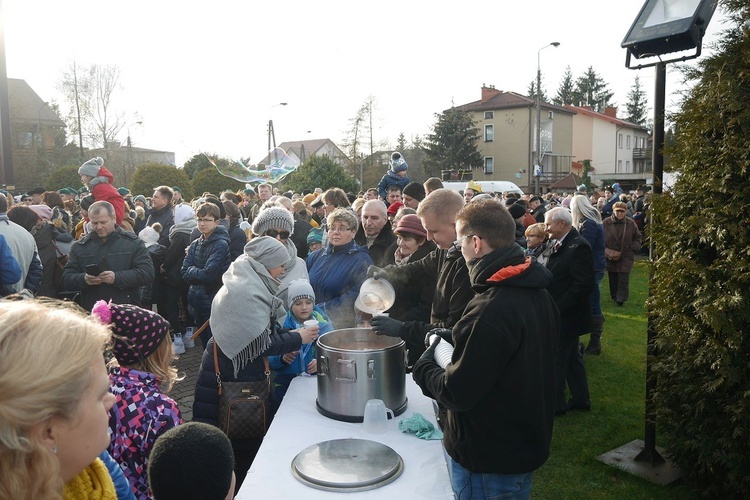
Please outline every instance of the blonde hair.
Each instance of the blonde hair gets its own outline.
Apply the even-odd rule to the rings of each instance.
[[[453,222],[455,217],[465,204],[464,199],[458,192],[443,188],[435,190],[420,203],[417,209],[417,215],[421,218],[428,215],[434,215],[439,216],[445,220]]]
[[[549,237],[545,229],[545,223],[536,223],[528,226],[525,231],[525,237],[535,236],[539,236],[545,240]]]
[[[172,389],[175,382],[183,380],[185,376],[179,376],[176,368],[171,364],[174,358],[172,337],[168,332],[164,339],[156,350],[145,359],[131,365],[122,365],[124,366],[156,375],[159,384],[159,388],[164,392],[168,392]],[[117,366],[118,362],[114,358],[107,366]]]
[[[23,300],[19,301],[0,301],[0,429],[0,499],[33,498],[61,498],[63,486],[59,463],[53,452],[40,441],[40,433],[34,432],[35,428],[55,416],[69,421],[76,416],[81,398],[92,382],[91,363],[97,357],[103,360],[103,351],[110,338],[109,330],[69,304],[53,300]]]

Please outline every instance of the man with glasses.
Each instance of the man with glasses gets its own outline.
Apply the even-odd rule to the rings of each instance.
[[[510,214],[497,200],[482,200],[467,204],[456,216],[456,228],[460,250],[469,269],[472,287],[477,293],[466,306],[462,316],[449,332],[454,348],[451,364],[443,368],[435,361],[434,350],[443,340],[439,337],[414,365],[413,377],[424,393],[448,409],[443,439],[452,488],[457,498],[530,498],[533,473],[549,458],[554,416],[555,387],[554,352],[561,321],[554,301],[545,288],[552,280],[552,273],[532,259],[526,259],[521,248],[515,242],[515,224]]]
[[[209,319],[212,300],[222,285],[222,276],[229,266],[231,261],[229,246],[230,238],[226,228],[219,223],[220,215],[219,207],[212,203],[204,203],[196,209],[197,226],[201,236],[190,244],[181,269],[182,278],[189,287],[188,292],[188,307],[191,311],[198,327],[202,325]],[[212,336],[210,325],[199,334],[204,349]]]

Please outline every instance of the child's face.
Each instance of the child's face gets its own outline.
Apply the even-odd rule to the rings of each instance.
[[[197,225],[200,232],[204,237],[210,236],[220,222],[209,215],[203,216],[197,216]]]
[[[402,171],[397,172],[397,175],[402,178],[406,177],[408,171],[404,170]]]
[[[313,252],[321,248],[322,247],[322,243],[321,242],[313,241],[308,244],[309,251],[312,252]]]
[[[312,315],[313,311],[314,304],[312,300],[308,299],[299,299],[293,303],[291,309],[292,313],[298,320],[303,321],[310,319]]]

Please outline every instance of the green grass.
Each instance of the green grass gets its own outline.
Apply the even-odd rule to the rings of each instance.
[[[598,461],[595,457],[637,439],[644,439],[644,422],[646,323],[644,304],[648,294],[648,273],[646,261],[636,263],[630,279],[630,297],[622,308],[610,301],[607,275],[601,283],[603,312],[606,319],[602,340],[603,350],[600,356],[585,356],[592,406],[591,412],[574,411],[556,418],[550,458],[535,474],[531,497],[538,499],[579,498],[612,499],[679,499],[694,498],[695,494],[680,481],[668,487],[661,487]],[[657,426],[657,446],[666,446],[660,441]],[[588,335],[580,338],[587,344]]]

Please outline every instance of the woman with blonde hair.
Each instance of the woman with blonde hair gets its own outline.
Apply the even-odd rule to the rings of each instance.
[[[546,231],[544,223],[536,223],[528,226],[525,231],[524,235],[526,239],[527,246],[525,250],[525,256],[535,257],[540,264],[545,265],[549,257],[553,251],[553,245],[550,244],[549,236]]]
[[[109,445],[108,424],[109,412],[116,398],[109,391],[109,382],[102,352],[111,337],[108,329],[61,302],[17,301],[0,302],[0,435],[0,499],[118,498],[115,487],[106,466],[98,457]]]

